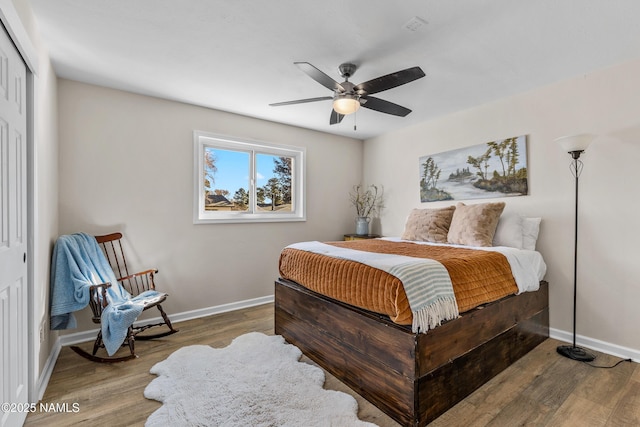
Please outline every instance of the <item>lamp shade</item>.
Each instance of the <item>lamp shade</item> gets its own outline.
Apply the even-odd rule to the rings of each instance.
[[[344,115],[355,113],[360,107],[360,103],[358,99],[352,95],[339,95],[334,98],[333,105],[333,109],[338,113]]]
[[[595,135],[589,134],[580,134],[578,135],[573,135],[561,137],[556,139],[555,142],[559,144],[563,150],[569,153],[576,152],[576,151],[581,152],[586,150],[595,137]]]

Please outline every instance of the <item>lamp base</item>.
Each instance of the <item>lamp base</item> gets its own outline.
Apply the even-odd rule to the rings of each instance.
[[[557,351],[560,355],[577,361],[588,362],[592,361],[597,357],[584,349],[580,347],[569,345],[565,345],[563,346],[558,346]]]

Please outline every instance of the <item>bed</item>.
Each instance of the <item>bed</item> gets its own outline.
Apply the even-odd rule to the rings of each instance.
[[[324,252],[326,245],[349,251],[367,252],[370,243],[374,246],[403,245],[448,247],[455,251],[474,251],[502,255],[510,267],[523,260],[514,255],[518,253],[541,260],[538,252],[504,247],[473,248],[456,245],[409,241],[402,239],[377,239],[377,242],[354,241],[292,246],[284,249],[280,259],[280,277],[275,282],[275,332],[300,348],[302,352],[403,426],[423,426],[432,421],[538,345],[548,337],[548,285],[542,278],[545,269],[543,261],[538,267],[534,284],[515,283],[515,289],[505,285],[499,292],[488,291],[487,301],[460,305],[462,309],[452,318],[439,319],[433,326],[416,325],[411,313],[407,316],[403,308],[407,299],[400,290],[386,291],[386,300],[393,300],[391,312],[369,307],[358,300],[358,292],[348,290],[349,284],[359,282],[370,291],[371,283],[382,280],[393,284],[399,279],[386,271],[382,274],[360,259],[356,261]],[[325,289],[339,283],[346,296],[332,294]],[[483,278],[484,284],[489,286],[494,279]],[[349,272],[353,266],[361,272]],[[383,249],[387,254],[394,249]],[[453,285],[458,297],[457,284]]]

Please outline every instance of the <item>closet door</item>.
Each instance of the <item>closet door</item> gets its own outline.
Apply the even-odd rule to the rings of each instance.
[[[4,28],[0,24],[0,346],[0,403],[10,405],[0,411],[0,426],[21,426],[26,416],[25,407],[28,403],[28,326],[27,233],[27,153],[26,66]]]

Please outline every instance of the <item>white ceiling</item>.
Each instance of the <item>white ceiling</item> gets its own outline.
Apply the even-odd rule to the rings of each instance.
[[[640,0],[630,0],[302,0],[29,0],[57,74],[64,78],[160,97],[316,130],[364,139],[406,126],[640,57]],[[309,62],[338,81],[342,81],[336,67],[342,62],[353,62],[360,66],[350,81],[357,83],[413,66],[421,66],[427,77],[375,95],[414,110],[406,118],[397,117],[362,108],[356,115],[357,128],[354,132],[354,116],[347,116],[341,124],[329,126],[330,101],[270,108],[269,103],[332,95],[330,91],[307,76],[292,63],[299,61]],[[403,28],[415,16],[427,23],[414,32]]]

